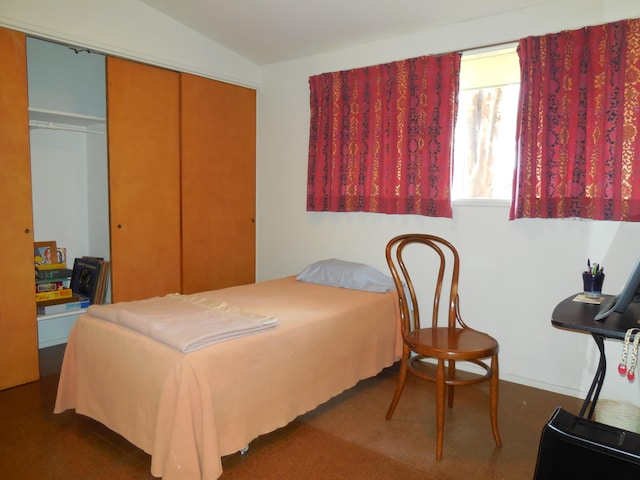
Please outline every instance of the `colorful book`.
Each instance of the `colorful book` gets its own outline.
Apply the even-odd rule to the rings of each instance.
[[[55,279],[71,278],[72,274],[72,270],[67,268],[59,269],[43,269],[36,267],[36,280],[47,280],[52,281]]]
[[[36,281],[36,293],[56,291],[65,288],[64,282],[61,280],[57,281]]]
[[[35,294],[36,296],[36,302],[63,298],[67,298],[72,296],[72,290],[69,288],[59,289],[54,291],[40,292]]]
[[[108,289],[108,285],[110,276],[110,261],[102,261],[102,267],[100,273],[100,277],[96,293],[96,297],[93,303],[100,304],[104,304],[106,300],[106,294]]]
[[[81,300],[80,296],[72,294],[70,297],[61,298],[57,298],[48,300],[37,301],[36,303],[37,307],[42,307],[46,306],[57,305],[72,302],[76,302]]]
[[[42,271],[43,270],[51,270],[62,269],[66,269],[66,263],[53,263],[49,264],[41,264],[37,265],[38,270]]]
[[[37,316],[50,315],[60,313],[64,313],[76,311],[86,309],[90,304],[89,298],[83,297],[75,297],[79,299],[72,301],[50,305],[37,306]]]
[[[62,283],[63,288],[70,288],[70,277],[64,277],[62,278],[58,278],[40,279],[36,279],[35,282],[38,286],[38,284],[43,284],[57,282]]]
[[[73,293],[81,296],[88,297],[91,303],[95,303],[103,262],[103,260],[93,257],[75,258],[70,285]]]

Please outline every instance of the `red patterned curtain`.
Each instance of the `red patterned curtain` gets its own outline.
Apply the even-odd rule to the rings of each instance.
[[[640,221],[640,46],[640,19],[623,21],[521,40],[518,49],[521,67],[521,87],[517,136],[517,157],[510,219],[527,217],[552,218],[578,217],[603,220]]]
[[[346,212],[360,211],[395,214],[412,214],[452,217],[450,193],[453,140],[459,80],[460,53],[437,56],[427,56],[375,66],[314,76],[309,78],[311,116],[309,149],[307,211]]]

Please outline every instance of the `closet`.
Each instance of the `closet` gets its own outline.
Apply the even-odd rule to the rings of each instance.
[[[96,141],[104,146],[104,157],[97,169],[103,173],[101,181],[87,180],[87,219],[87,241],[94,251],[73,253],[106,256],[112,261],[112,301],[125,301],[178,292],[191,293],[255,281],[255,90],[122,59],[105,56],[106,127],[100,123],[101,114],[81,113],[87,133],[88,152]],[[0,227],[0,238],[4,244],[0,256],[8,275],[3,276],[0,300],[0,389],[38,379],[38,345],[33,280],[34,209],[32,205],[28,102],[25,37],[22,33],[0,28],[0,54],[3,59],[0,78],[0,113],[10,127],[0,129],[0,199],[12,207]],[[32,108],[32,128],[38,128],[36,122],[48,122],[49,108]],[[90,178],[101,156],[91,154],[85,174]]]
[[[105,57],[101,54],[38,39],[26,37],[26,48],[29,108],[29,122],[34,241],[56,240],[58,247],[66,250],[67,268],[73,268],[74,259],[84,256],[96,256],[109,260],[110,252],[108,225],[109,204],[106,131]],[[38,344],[41,348],[66,342],[70,329],[83,309],[37,316]]]

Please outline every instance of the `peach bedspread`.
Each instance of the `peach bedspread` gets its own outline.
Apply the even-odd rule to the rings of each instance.
[[[280,325],[275,329],[217,344],[189,353],[183,353],[127,328],[85,314],[78,319],[70,335],[63,363],[55,409],[56,414],[70,409],[99,421],[152,456],[151,474],[166,479],[217,479],[222,473],[221,457],[241,450],[259,435],[273,431],[366,378],[373,376],[400,358],[401,350],[396,293],[372,293],[297,282],[293,276],[279,279],[204,293],[213,300],[224,301],[245,311],[277,318]]]

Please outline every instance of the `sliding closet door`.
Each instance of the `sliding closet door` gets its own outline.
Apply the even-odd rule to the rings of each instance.
[[[107,109],[112,279],[112,302],[135,300],[177,292],[181,290],[180,228],[180,140],[179,73],[115,58],[107,58]]]
[[[255,149],[256,145],[255,110],[255,90],[187,74],[181,74],[182,128],[182,176],[183,282],[183,293],[190,293],[255,282]]]
[[[25,34],[0,28],[0,120],[0,203],[3,207],[0,225],[0,260],[3,270],[0,281],[0,390],[39,379],[39,374],[33,255],[33,228],[28,108],[26,53]]]

